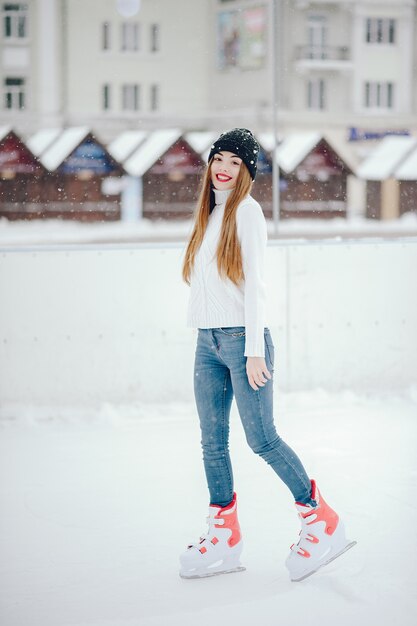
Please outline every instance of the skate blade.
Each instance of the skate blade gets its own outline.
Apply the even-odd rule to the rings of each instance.
[[[215,575],[227,574],[244,571],[247,569],[243,566],[240,566],[226,570],[212,571],[213,572],[208,571],[198,574],[186,575],[180,572],[179,574],[181,578],[186,579],[196,579],[217,576]]]
[[[337,553],[333,555],[327,560],[322,563],[315,569],[311,571],[299,578],[294,578],[290,580],[293,582],[300,582],[304,580],[315,573],[323,567],[327,565],[333,561],[358,543],[356,541],[352,541],[347,544],[344,548]]]

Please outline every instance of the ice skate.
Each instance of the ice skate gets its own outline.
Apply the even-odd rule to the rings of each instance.
[[[317,508],[307,504],[295,503],[302,525],[298,543],[291,546],[291,551],[285,563],[292,581],[301,581],[332,561],[355,545],[357,541],[350,541],[346,539],[344,525],[335,511],[325,502],[318,489],[314,480],[312,480],[312,497],[317,503]]]
[[[200,538],[198,543],[189,545],[186,551],[180,555],[181,566],[180,573],[181,578],[199,578],[221,574],[243,571],[245,568],[240,565],[240,557],[243,546],[237,512],[236,492],[232,502],[224,508],[216,505],[210,505],[207,519],[208,527],[208,532]]]

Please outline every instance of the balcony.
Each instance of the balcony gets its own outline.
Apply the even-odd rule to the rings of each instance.
[[[297,69],[304,69],[335,70],[339,69],[341,70],[350,69],[352,66],[350,48],[345,46],[304,45],[295,47],[295,60]]]

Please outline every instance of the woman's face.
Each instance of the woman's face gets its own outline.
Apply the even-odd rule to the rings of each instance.
[[[219,190],[225,190],[232,189],[235,187],[240,168],[243,160],[231,152],[227,151],[223,151],[214,155],[211,167],[211,179],[214,187]]]

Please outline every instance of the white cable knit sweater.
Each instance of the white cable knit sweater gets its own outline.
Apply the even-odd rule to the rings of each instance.
[[[246,331],[244,356],[265,356],[264,349],[265,306],[266,292],[263,280],[267,234],[266,221],[259,203],[249,195],[239,205],[236,213],[237,233],[241,248],[244,275],[245,279],[238,288],[229,278],[221,279],[217,269],[216,250],[220,235],[226,201],[232,190],[220,191],[214,189],[216,204],[210,216],[203,241],[196,255],[194,267],[191,276],[191,284],[187,322],[187,327],[206,328],[213,328],[237,326],[245,326]]]

